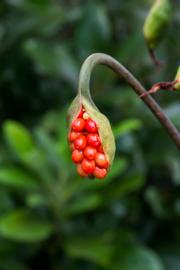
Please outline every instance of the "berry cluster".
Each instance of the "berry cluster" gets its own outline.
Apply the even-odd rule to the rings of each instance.
[[[101,142],[98,132],[98,128],[95,121],[90,118],[84,108],[82,107],[80,112],[77,118],[72,123],[70,132],[68,137],[70,145],[70,148],[72,152],[72,160],[77,166],[77,171],[80,176],[85,177],[89,177],[93,178],[93,177],[101,179],[105,177],[107,173],[107,168],[109,167],[109,163],[104,153]]]

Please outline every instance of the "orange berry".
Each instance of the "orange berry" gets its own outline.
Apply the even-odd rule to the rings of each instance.
[[[81,133],[79,132],[72,131],[70,132],[68,137],[69,141],[73,142]]]
[[[84,119],[80,118],[78,118],[74,120],[72,124],[72,128],[73,130],[78,132],[83,130],[85,126],[85,122]]]
[[[83,152],[76,149],[72,152],[72,159],[74,163],[79,163],[83,158]]]
[[[94,147],[90,146],[86,146],[85,150],[84,151],[84,155],[87,159],[92,160],[94,159],[97,151]]]
[[[89,175],[85,173],[82,168],[82,166],[79,162],[79,164],[77,164],[77,168],[76,166],[78,174],[83,177],[87,177]]]
[[[80,135],[74,142],[74,147],[79,150],[83,150],[86,146],[86,137],[84,135]]]
[[[82,168],[85,173],[89,174],[93,173],[93,172],[95,168],[95,162],[93,160],[89,160],[84,158],[82,161],[81,166],[82,164]]]
[[[94,172],[93,173],[94,177],[101,179],[102,179],[106,176],[107,172],[108,171],[104,168],[95,167]]]
[[[99,136],[97,133],[93,134],[91,133],[87,135],[87,143],[91,146],[92,146],[96,148],[97,147],[101,144]]]
[[[95,160],[95,161],[97,165],[98,166],[102,168],[107,168],[109,165],[109,163],[107,159],[103,153],[96,153]]]
[[[88,131],[90,133],[94,133],[98,131],[97,126],[95,122],[94,120],[93,122],[93,120],[89,118],[89,120],[88,118],[86,122],[85,123],[85,127],[86,131]]]

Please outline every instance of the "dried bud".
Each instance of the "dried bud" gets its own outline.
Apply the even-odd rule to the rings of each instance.
[[[174,86],[175,91],[176,90],[180,90],[180,67],[179,65],[175,79],[176,83]]]
[[[82,94],[78,94],[72,103],[70,107],[68,112],[69,130],[69,143],[71,147],[72,151],[72,158],[73,162],[77,164],[77,172],[82,176],[95,177],[100,179],[105,177],[107,173],[110,166],[113,162],[115,151],[115,143],[114,138],[109,121],[97,108],[89,95],[88,94],[85,98]],[[74,147],[72,147],[72,142],[73,144]]]

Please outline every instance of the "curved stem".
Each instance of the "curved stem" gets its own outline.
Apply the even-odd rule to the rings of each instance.
[[[126,68],[113,58],[111,56],[104,54],[100,53],[96,53],[91,55],[90,55],[85,61],[82,66],[80,73],[79,82],[79,93],[85,96],[87,96],[91,98],[90,96],[90,92],[89,88],[90,80],[91,73],[94,67],[98,64],[102,64],[107,66],[113,70],[128,83],[136,93],[139,96],[145,93],[146,93],[146,91],[142,85],[140,83]],[[179,150],[180,150],[180,134],[176,128],[173,124],[161,109],[159,105],[156,102],[151,96],[143,96],[142,99],[162,125],[168,133],[170,137],[173,141]]]

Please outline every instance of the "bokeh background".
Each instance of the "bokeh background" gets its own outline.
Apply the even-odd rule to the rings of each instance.
[[[174,0],[174,13],[172,22],[164,39],[156,53],[166,64],[161,70],[155,68],[148,54],[141,28],[153,1],[143,0],[122,1],[118,0],[93,1],[69,0],[0,0],[0,112],[1,129],[0,152],[0,270],[33,270],[37,269],[50,270],[85,270],[180,270],[180,154],[166,133],[142,102],[124,81],[106,67],[101,66],[96,68],[92,77],[92,94],[95,102],[101,111],[108,116],[112,124],[117,146],[116,157],[113,167],[107,178],[103,181],[83,179],[78,176],[72,163],[67,143],[66,113],[69,105],[77,93],[78,76],[81,65],[87,56],[95,52],[109,53],[127,67],[141,82],[148,90],[155,82],[173,80],[179,63],[180,44],[179,40],[180,24],[179,2]],[[160,92],[154,96],[174,123],[180,129],[180,93]]]

